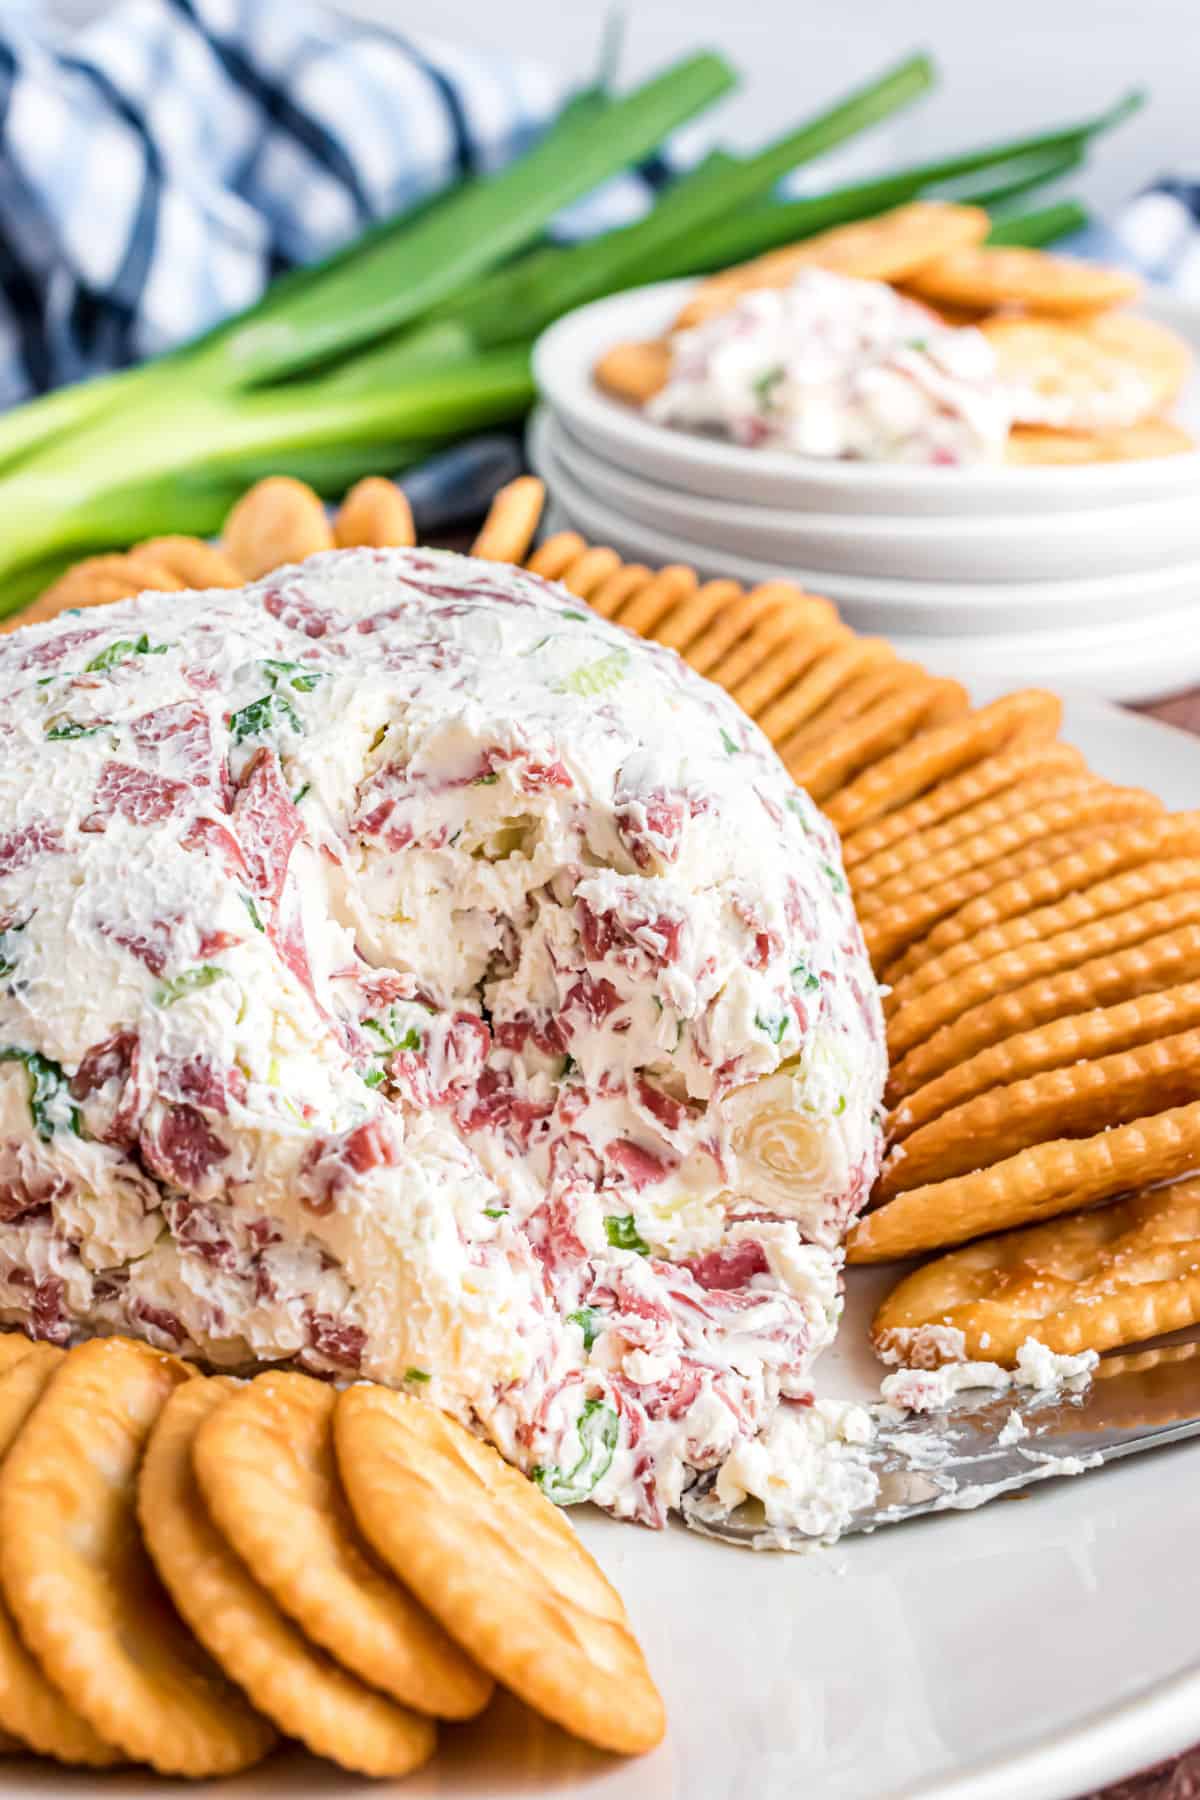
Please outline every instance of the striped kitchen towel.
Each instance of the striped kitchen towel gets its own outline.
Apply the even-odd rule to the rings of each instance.
[[[138,360],[188,338],[255,299],[275,273],[328,252],[369,222],[410,206],[465,174],[490,171],[526,147],[566,100],[570,85],[550,68],[358,22],[306,0],[121,0],[82,33],[54,35],[39,0],[0,3],[0,407],[57,384]],[[580,230],[623,221],[647,202],[658,172],[653,166],[584,201],[574,220]]]

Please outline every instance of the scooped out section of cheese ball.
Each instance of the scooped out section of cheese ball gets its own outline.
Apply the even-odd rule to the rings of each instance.
[[[0,643],[0,1315],[58,1343],[84,1331],[125,1330],[223,1367],[288,1358],[318,1372],[409,1386],[482,1429],[558,1501],[592,1497],[621,1515],[660,1524],[684,1487],[765,1428],[781,1403],[810,1400],[812,1363],[837,1326],[841,1237],[875,1177],[885,1059],[880,1007],[830,827],[725,693],[529,573],[430,551],[357,551],[323,555],[242,590],[146,597],[19,632]]]

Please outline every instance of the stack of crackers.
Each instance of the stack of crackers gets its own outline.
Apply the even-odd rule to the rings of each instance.
[[[435,1752],[439,1722],[475,1718],[490,1702],[496,1681],[569,1731],[602,1748],[631,1754],[654,1747],[664,1732],[663,1708],[619,1599],[558,1509],[487,1445],[425,1403],[362,1382],[342,1392],[302,1374],[275,1371],[248,1382],[199,1376],[181,1361],[122,1338],[92,1340],[69,1352],[13,1334],[0,1336],[0,1731],[7,1747],[99,1769],[133,1761],[191,1779],[229,1774],[258,1764],[284,1735],[356,1774],[402,1777]]]
[[[891,1064],[887,1155],[870,1209],[850,1236],[849,1259],[862,1264],[946,1253],[902,1281],[874,1321],[876,1347],[895,1360],[946,1355],[951,1327],[961,1352],[1009,1361],[1029,1333],[1063,1353],[1127,1344],[1200,1321],[1200,1184],[1184,1179],[1200,1168],[1200,812],[1169,814],[1155,795],[1102,780],[1058,734],[1062,709],[1055,695],[1031,689],[973,709],[963,688],[844,625],[832,603],[780,580],[748,591],[733,581],[700,581],[692,568],[633,565],[567,531],[530,550],[543,499],[540,483],[525,477],[500,494],[472,553],[517,563],[563,585],[600,614],[668,647],[732,694],[836,825],[868,950],[884,988]],[[163,587],[181,586],[184,555],[220,556],[232,583],[335,543],[412,543],[412,519],[389,482],[359,484],[329,526],[321,501],[301,484],[280,477],[253,488],[232,513],[219,551],[181,539],[77,566],[24,619],[148,588],[147,559],[177,559]]]
[[[1172,455],[1195,448],[1189,434],[1167,415],[1191,372],[1191,354],[1185,341],[1164,326],[1124,310],[1139,295],[1139,282],[1127,272],[1033,249],[987,244],[991,221],[981,208],[917,201],[868,220],[828,230],[704,280],[660,340],[614,346],[599,359],[594,373],[599,386],[623,402],[642,407],[666,385],[672,363],[671,337],[728,310],[747,292],[788,286],[808,267],[891,284],[953,326],[976,326],[993,344],[1000,379],[1024,397],[1008,439],[1007,458],[1014,464],[1079,464]]]

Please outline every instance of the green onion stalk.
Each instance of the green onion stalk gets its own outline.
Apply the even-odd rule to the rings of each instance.
[[[551,320],[587,300],[655,280],[700,274],[920,196],[950,195],[1002,210],[991,241],[1045,244],[1077,227],[1084,215],[1073,201],[1015,216],[1015,200],[1075,170],[1095,136],[1129,116],[1140,96],[1078,124],[911,166],[792,202],[775,197],[783,177],[923,97],[936,78],[927,56],[909,56],[795,129],[748,156],[717,150],[670,184],[642,220],[581,244],[555,245],[545,234],[559,211],[653,151],[665,137],[729,92],[735,75],[723,58],[700,52],[618,98],[597,83],[571,100],[532,151],[492,176],[474,178],[372,228],[321,262],[281,277],[250,308],[151,363],[48,394],[0,418],[0,613],[14,611],[80,554],[169,531],[214,532],[243,488],[266,473],[292,474],[333,495],[372,470],[400,471],[466,432],[521,419],[534,398],[528,358],[533,338]]]
[[[520,416],[534,399],[527,349],[508,347],[462,362],[399,375],[385,386],[365,393],[345,392],[318,382],[242,395],[171,390],[143,395],[137,409],[116,425],[105,419],[84,427],[67,443],[50,445],[0,485],[7,523],[0,549],[0,580],[27,563],[95,543],[100,535],[122,543],[155,533],[162,526],[160,503],[165,484],[179,477],[172,490],[184,499],[188,474],[200,470],[219,477],[223,464],[243,468],[251,457],[279,471],[294,453],[347,452],[360,443],[375,453],[380,440],[434,442]],[[211,528],[213,494],[199,490],[200,503],[186,520],[191,529]],[[229,488],[220,484],[218,504],[225,504]]]

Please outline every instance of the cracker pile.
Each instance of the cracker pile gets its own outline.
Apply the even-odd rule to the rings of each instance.
[[[977,326],[990,339],[1002,378],[1027,397],[1007,440],[1006,459],[1013,464],[1077,464],[1137,459],[1182,453],[1195,447],[1188,434],[1167,415],[1191,371],[1188,345],[1171,330],[1123,310],[1140,293],[1138,281],[1126,272],[1032,249],[987,244],[991,220],[982,208],[938,202],[913,202],[867,220],[827,230],[706,279],[676,317],[671,331],[686,331],[727,310],[748,292],[788,286],[807,267],[891,284],[953,326]],[[667,383],[672,358],[668,341],[617,344],[598,360],[594,374],[600,388],[630,405],[643,406]]]
[[[403,1777],[436,1751],[438,1722],[474,1718],[490,1701],[497,1678],[533,1708],[599,1747],[631,1754],[653,1748],[664,1732],[663,1708],[619,1599],[558,1509],[489,1447],[424,1403],[362,1383],[342,1393],[305,1375],[276,1370],[249,1382],[200,1376],[181,1361],[124,1338],[95,1339],[68,1352],[9,1333],[0,1337],[0,1729],[20,1748],[93,1769],[134,1762],[192,1779],[230,1774],[258,1764],[284,1736],[358,1775]]]
[[[973,709],[964,690],[844,625],[831,602],[779,581],[748,591],[732,580],[703,582],[684,564],[652,570],[564,531],[529,553],[543,498],[540,482],[524,477],[499,494],[473,553],[522,563],[625,627],[677,650],[696,670],[725,687],[772,740],[793,777],[813,794],[842,835],[845,866],[875,971],[885,986],[890,1053],[889,1149],[870,1208],[850,1235],[849,1260],[873,1264],[972,1244],[905,1279],[874,1322],[875,1342],[896,1357],[924,1325],[958,1329],[965,1354],[1009,1361],[1030,1330],[1055,1351],[1117,1346],[1200,1321],[1200,1224],[1186,1176],[1200,1169],[1200,811],[1169,814],[1155,795],[1106,782],[1057,737],[1062,707],[1054,695],[1031,689]],[[412,522],[390,482],[359,484],[329,526],[319,499],[299,483],[278,479],[254,487],[232,513],[219,553],[245,577],[335,543],[412,543]],[[76,567],[17,622],[112,598],[116,560],[128,595],[143,590],[151,545]],[[1103,1255],[1081,1258],[1078,1209],[1117,1201],[1092,1215]],[[1039,1273],[1031,1285],[1010,1260],[1027,1238]],[[1006,1330],[979,1298],[985,1291],[1005,1310]],[[1138,1191],[1170,1181],[1152,1201]]]

